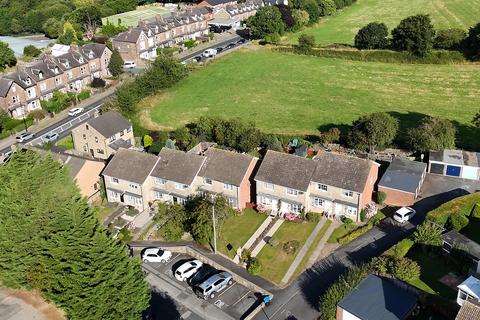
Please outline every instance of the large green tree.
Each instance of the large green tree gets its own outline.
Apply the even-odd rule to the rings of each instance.
[[[50,157],[29,151],[15,153],[9,163],[0,167],[0,230],[0,281],[3,285],[14,288],[25,288],[39,291],[48,299],[64,310],[69,319],[141,319],[141,313],[147,308],[150,297],[148,286],[144,280],[139,260],[130,258],[127,249],[117,241],[112,239],[104,228],[99,224],[86,200],[80,196],[78,189],[65,167]]]
[[[17,60],[12,49],[9,48],[8,44],[4,43],[5,42],[0,41],[0,71],[2,71],[7,67],[11,67],[16,65],[17,61]]]
[[[463,44],[464,46],[465,51],[468,56],[473,59],[478,60],[480,59],[480,23],[479,23],[469,29],[468,35]]]
[[[123,69],[124,61],[121,56],[117,49],[113,49],[111,57],[108,66],[108,68],[112,76],[116,77],[123,73]]]
[[[386,113],[379,112],[360,117],[359,119],[353,122],[353,127],[350,131],[347,138],[349,146],[363,150],[368,149],[370,153],[373,153],[377,147],[385,147],[392,143],[398,133],[399,124],[397,119]]]
[[[257,39],[262,39],[271,34],[276,34],[281,35],[284,33],[285,27],[280,10],[275,6],[266,6],[260,8],[254,16],[250,17],[247,21],[247,23],[250,28],[250,32],[253,37]]]
[[[472,122],[474,125],[476,127],[480,129],[480,111],[478,112],[477,112],[472,121]]]
[[[456,129],[452,122],[446,119],[433,117],[426,117],[419,127],[413,128],[408,131],[408,138],[411,148],[416,151],[425,152],[431,150],[453,149],[455,146]]]
[[[376,22],[372,22],[361,28],[358,32],[355,37],[355,47],[359,49],[380,49],[385,48],[388,44],[388,40],[387,38],[388,34],[388,30],[387,26],[383,23]]]
[[[408,51],[415,55],[423,57],[427,55],[432,48],[434,36],[435,36],[435,30],[430,18],[428,15],[418,15],[405,18],[400,23],[392,32],[392,45],[395,49],[403,51]]]

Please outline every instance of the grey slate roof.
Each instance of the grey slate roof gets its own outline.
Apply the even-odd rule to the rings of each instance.
[[[99,133],[108,138],[115,134],[124,130],[131,127],[130,121],[118,113],[113,111],[109,111],[95,118],[91,119],[87,122],[92,128],[96,129]]]
[[[215,6],[228,3],[233,1],[231,0],[205,0],[209,5],[214,6]]]
[[[159,154],[159,161],[152,172],[152,176],[162,178],[171,181],[188,185],[192,183],[202,166],[205,160],[205,157],[198,155],[186,153],[182,151],[163,148]]]
[[[268,150],[262,162],[255,177],[255,181],[262,181],[302,191],[307,191],[312,175],[315,171],[316,165],[314,161],[304,158],[280,152]]]
[[[137,42],[139,38],[142,31],[142,29],[138,28],[133,28],[129,30],[121,33],[117,35],[114,39],[114,41],[124,42],[135,43]]]
[[[212,148],[209,148],[204,154],[206,158],[207,158],[198,175],[204,177],[220,182],[237,186],[240,186],[242,181],[247,173],[248,169],[254,158],[249,155]]]
[[[364,190],[373,162],[363,159],[340,154],[328,152],[320,153],[313,159],[316,161],[317,165],[312,177],[312,181],[344,189],[361,193]]]
[[[25,72],[21,70],[18,71],[14,73],[8,74],[3,78],[11,79],[17,84],[24,89],[26,89],[32,87],[36,85],[36,83],[32,77]],[[28,78],[32,79],[31,80],[31,84],[30,85],[25,82]]]
[[[414,194],[419,186],[422,176],[426,169],[427,165],[424,163],[396,158],[395,158],[389,166],[378,184],[380,186]]]
[[[140,184],[144,182],[155,165],[158,159],[155,155],[143,152],[140,152],[128,149],[119,149],[107,165],[101,175],[113,177],[124,180]]]
[[[0,97],[6,97],[11,86],[13,82],[13,80],[4,78],[0,78]]]
[[[441,236],[443,241],[446,242],[452,246],[465,251],[475,258],[480,260],[480,244],[472,240],[460,233],[454,230],[452,230],[445,233]]]
[[[417,298],[413,295],[393,284],[391,280],[385,279],[374,275],[370,275],[364,280],[345,297],[337,305],[354,315],[360,319],[367,320],[404,320],[409,314],[415,306],[417,302]]]
[[[98,58],[101,57],[106,47],[106,45],[104,44],[97,43],[93,43],[91,44],[87,44],[81,47],[80,49],[84,55],[88,56],[89,51],[92,51],[94,54],[94,58]]]
[[[108,145],[110,146],[109,147],[113,149],[113,150],[117,150],[121,148],[123,148],[127,149],[131,147],[132,147],[131,141],[129,139],[128,141],[123,139],[117,139]]]

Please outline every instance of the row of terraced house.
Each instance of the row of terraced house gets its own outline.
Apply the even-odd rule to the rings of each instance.
[[[158,16],[152,21],[139,21],[138,27],[132,28],[118,35],[112,39],[113,47],[118,50],[124,61],[128,61],[135,62],[137,66],[143,66],[157,57],[157,48],[162,48],[173,47],[187,40],[192,40],[207,39],[210,25],[225,26],[231,27],[234,29],[240,27],[240,23],[256,13],[259,7],[264,6],[287,3],[286,0],[249,0],[243,3],[239,3],[231,0],[207,0],[202,2],[195,7],[181,13],[173,13],[169,16]]]
[[[121,203],[133,206],[140,210],[145,210],[156,201],[184,204],[190,197],[222,194],[234,208],[241,210],[249,205],[255,204],[282,216],[288,213],[295,214],[312,211],[327,214],[332,217],[347,216],[358,222],[361,210],[371,204],[374,185],[378,177],[378,164],[372,161],[333,153],[324,153],[316,155],[312,160],[276,151],[268,151],[262,161],[252,156],[215,148],[213,144],[202,143],[187,152],[163,148],[158,156],[133,150],[119,149],[102,173],[108,201]]]
[[[58,90],[62,92],[73,92],[77,93],[87,88],[93,79],[109,76],[108,64],[112,53],[104,44],[93,43],[78,47],[63,46],[65,50],[43,56],[34,62],[22,67],[18,67],[16,72],[3,76],[0,80],[0,108],[4,110],[14,118],[22,118],[30,112],[41,108],[40,101],[52,98],[54,91]]]

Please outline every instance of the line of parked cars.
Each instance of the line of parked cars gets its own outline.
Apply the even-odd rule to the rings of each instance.
[[[219,293],[229,286],[233,284],[233,277],[229,272],[217,270],[213,267],[198,260],[189,260],[177,267],[174,271],[174,276],[178,281],[187,282],[192,288],[194,292],[199,298],[206,299],[210,298],[212,299]],[[148,248],[143,252],[142,257],[143,262],[155,262],[166,263],[171,260],[172,254],[170,251],[159,248]]]
[[[232,42],[223,47],[221,46],[215,48],[211,48],[207,49],[200,55],[196,56],[192,58],[192,61],[199,62],[203,60],[203,59],[212,58],[216,56],[219,53],[226,50],[231,49],[238,45],[244,44],[247,40],[243,38],[242,38],[234,42]]]

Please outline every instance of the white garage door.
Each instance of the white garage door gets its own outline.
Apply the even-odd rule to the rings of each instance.
[[[477,180],[479,178],[478,173],[478,168],[474,167],[466,166],[464,166],[462,172],[462,178],[473,179]]]

